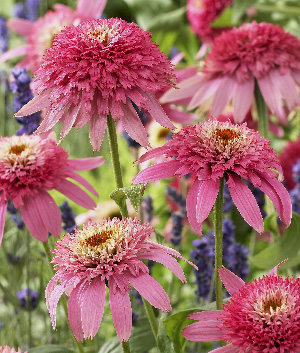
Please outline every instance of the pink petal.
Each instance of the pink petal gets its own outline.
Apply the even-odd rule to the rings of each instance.
[[[28,51],[29,47],[28,45],[23,45],[9,50],[5,52],[5,53],[0,56],[0,63],[1,63],[16,57],[26,55]]]
[[[210,353],[240,353],[240,347],[232,346],[234,345],[231,344],[227,345],[223,347],[221,347],[209,352]],[[249,353],[251,352],[250,350]]]
[[[261,185],[257,187],[268,196],[274,205],[277,211],[280,218],[285,224],[288,228],[291,222],[292,212],[292,206],[290,196],[288,192],[285,188],[282,183],[275,178],[270,177],[264,174],[256,172],[256,174],[260,177],[261,181]]]
[[[68,160],[68,164],[74,171],[89,170],[93,169],[103,164],[104,162],[104,158],[101,156],[97,156],[99,157],[94,157],[79,159],[70,159]]]
[[[189,315],[188,314],[188,318],[195,320],[211,320],[215,321],[219,319],[223,312],[222,310],[217,310],[213,311],[205,311],[193,313]]]
[[[52,90],[47,90],[41,94],[36,96],[26,104],[16,113],[15,112],[15,117],[21,117],[30,115],[39,111],[47,107],[51,104],[50,99],[51,93],[52,95]]]
[[[74,202],[83,207],[88,209],[92,209],[96,207],[96,204],[94,200],[84,191],[76,185],[71,182],[67,180],[62,180],[55,188],[56,190],[60,192]]]
[[[148,151],[139,158],[135,163],[136,164],[141,163],[153,158],[163,155],[168,149],[168,141],[167,143],[160,147],[155,148]]]
[[[199,85],[197,90],[188,106],[188,109],[191,110],[197,107],[198,106],[208,98],[214,94],[219,87],[221,83],[221,79],[216,79],[214,80],[204,81]]]
[[[60,211],[53,198],[44,190],[40,190],[33,198],[35,202],[36,206],[35,208],[39,214],[40,214],[44,224],[47,229],[53,236],[57,237],[61,236],[62,228],[61,222],[62,223]]]
[[[277,265],[271,270],[270,271],[267,275],[268,276],[277,276],[277,269],[282,265],[288,261],[288,259],[286,259],[284,260]]]
[[[164,110],[169,117],[173,122],[176,122],[182,124],[188,124],[192,122],[197,119],[198,119],[198,116],[195,114],[189,113],[179,108],[171,108],[170,105],[164,104],[162,106]]]
[[[127,97],[127,104],[121,104],[122,109],[124,113],[124,115],[121,120],[123,124],[124,128],[130,137],[144,147],[149,146],[149,142],[148,140],[147,133],[137,113],[133,107],[129,99]]]
[[[129,273],[127,273],[126,276],[129,281],[132,285],[140,294],[143,297],[153,306],[161,310],[166,313],[172,310],[169,297],[165,291],[159,283],[147,273],[139,273],[136,277]]]
[[[264,230],[264,226],[263,219],[261,215],[259,207],[255,198],[250,190],[246,185],[239,177],[234,174],[230,174],[227,183],[232,198],[234,203],[241,214],[245,221],[259,233],[262,233]]]
[[[15,32],[23,36],[27,36],[31,34],[31,33],[34,29],[34,24],[28,20],[20,18],[12,18],[14,19],[9,19],[6,24],[8,28],[9,28]]]
[[[76,12],[81,15],[88,18],[93,18],[97,19],[101,17],[103,10],[106,5],[107,0],[92,0],[94,1],[88,0],[79,0],[77,4],[77,7]]]
[[[211,113],[212,116],[217,117],[220,115],[231,99],[236,86],[236,80],[233,78],[229,76],[225,76],[222,80],[222,81],[217,90],[215,94],[214,99],[212,104]]]
[[[144,91],[146,92],[141,92],[143,96],[147,98],[148,100],[145,104],[147,108],[148,111],[154,120],[156,120],[159,124],[168,129],[173,130],[175,129],[175,127],[170,120],[163,109],[158,101],[152,93],[150,92]]]
[[[218,327],[219,324],[220,326],[220,321],[214,320],[207,320],[203,322],[196,322],[191,324],[183,329],[182,335],[187,339],[191,341],[202,342],[216,341],[220,340],[224,337],[224,333]]]
[[[99,151],[102,143],[106,128],[107,116],[103,116],[101,115],[96,111],[92,116],[89,125],[89,134],[90,142],[92,146],[94,151]]]
[[[132,312],[130,300],[129,295],[127,291],[122,292],[117,288],[114,293],[113,289],[114,285],[112,276],[109,280],[109,299],[111,312],[114,326],[120,342],[124,341],[128,341],[131,333],[132,325]]]
[[[179,53],[172,58],[171,63],[175,66],[183,59],[184,55],[184,54],[185,53],[181,52]]]
[[[188,220],[191,226],[198,235],[202,235],[202,224],[197,221],[196,213],[196,209],[197,201],[199,190],[200,189],[203,182],[197,179],[198,180],[195,180],[189,191],[187,195],[186,201],[186,205],[187,213]]]
[[[0,245],[2,244],[2,240],[4,232],[5,222],[6,213],[7,209],[7,202],[3,200],[0,193]]]
[[[171,271],[184,283],[186,283],[186,279],[183,271],[176,259],[169,255],[163,250],[160,250],[156,249],[152,251],[150,250],[137,256],[138,258],[152,260],[160,263],[166,267]]]
[[[202,182],[199,188],[197,200],[196,211],[197,222],[202,224],[204,220],[209,216],[210,212],[213,207],[219,191],[220,180],[207,179]]]
[[[202,84],[203,77],[197,74],[197,75],[191,77],[183,81],[178,84],[177,89],[173,88],[169,90],[160,98],[160,102],[163,103],[175,102],[176,101],[188,98],[190,98],[194,95],[195,91],[199,89],[201,82]]]
[[[175,160],[170,160],[172,161],[168,161],[161,163],[156,164],[149,167],[145,169],[140,172],[132,179],[132,183],[135,184],[163,179],[165,178],[169,178],[175,175],[177,170],[181,166],[179,162]]]
[[[49,281],[46,287],[45,292],[46,304],[48,311],[49,309],[49,300],[51,295],[57,284],[58,278],[59,278],[59,274],[57,271],[53,278]]]
[[[242,123],[245,119],[246,115],[250,109],[253,98],[254,90],[254,78],[252,78],[242,83],[237,82],[233,98],[233,111],[234,121],[237,123]]]
[[[84,187],[89,191],[95,196],[98,197],[99,195],[98,193],[92,185],[85,179],[81,176],[74,172],[72,172],[69,177],[76,181]]]
[[[61,138],[61,140],[68,134],[72,127],[73,126],[78,114],[81,107],[80,103],[79,105],[72,106],[71,105],[67,111],[65,111],[63,118],[62,116],[63,122],[63,124],[62,129],[60,134]]]
[[[201,60],[205,55],[209,48],[209,44],[207,42],[203,42],[201,45],[200,49],[199,50],[196,55],[196,59],[199,60]]]
[[[81,311],[81,307],[82,305],[86,305],[86,303],[82,303],[82,301],[83,293],[88,285],[88,281],[82,281],[77,284],[77,285],[72,291],[69,297],[68,302],[68,317],[70,325],[71,328],[77,341],[82,342],[83,342],[83,337],[84,337],[82,325]]]
[[[105,301],[105,282],[100,279],[100,277],[95,277],[92,281],[86,288],[82,296],[82,307],[81,311],[82,319],[82,326],[84,334],[85,339],[90,338],[92,339],[96,334],[99,328],[103,316]]]
[[[243,286],[245,283],[244,281],[232,272],[223,266],[222,268],[218,268],[219,275],[224,285],[228,292],[231,296],[238,292]]]

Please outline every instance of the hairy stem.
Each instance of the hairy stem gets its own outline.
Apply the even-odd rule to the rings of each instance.
[[[260,135],[266,138],[268,138],[269,127],[268,126],[268,115],[267,106],[259,88],[257,81],[255,81],[255,91],[254,93],[257,110],[258,120],[258,129],[260,133]]]

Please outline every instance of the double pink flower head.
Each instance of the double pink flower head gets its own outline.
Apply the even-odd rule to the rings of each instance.
[[[276,169],[282,177],[282,171],[274,150],[269,146],[269,141],[259,135],[259,133],[246,127],[246,124],[235,125],[230,122],[221,122],[211,119],[198,124],[182,128],[179,132],[172,135],[172,139],[163,146],[152,150],[143,155],[138,161],[142,162],[155,157],[163,155],[167,158],[167,161],[153,165],[143,170],[133,179],[132,183],[139,183],[153,181],[171,177],[177,175],[181,177],[192,172],[196,177],[187,195],[186,203],[188,220],[193,228],[198,234],[202,235],[202,223],[208,216],[218,195],[220,183],[220,178],[225,178],[233,201],[246,222],[259,233],[263,232],[264,224],[259,208],[254,196],[243,180],[248,180],[267,195],[274,205],[281,220],[289,227],[291,219],[292,207],[288,192],[277,178],[275,171]]]

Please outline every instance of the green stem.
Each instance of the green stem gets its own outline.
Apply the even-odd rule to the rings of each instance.
[[[259,88],[257,81],[255,81],[255,92],[254,92],[258,118],[258,129],[262,137],[268,138],[268,134],[269,130],[268,125],[268,113],[267,106]]]
[[[113,170],[116,184],[117,189],[118,188],[123,188],[122,172],[121,171],[120,161],[118,149],[117,135],[116,130],[116,126],[115,122],[111,116],[110,114],[107,119],[107,128],[109,140],[110,150]],[[120,208],[121,213],[122,217],[128,217],[128,212],[126,204],[126,201],[124,200]]]
[[[214,207],[214,219],[215,241],[215,273],[216,295],[216,310],[222,310],[223,300],[223,293],[222,282],[219,276],[218,272],[218,268],[223,266],[222,265],[223,241],[222,221],[223,215],[223,196],[224,182],[224,178],[220,178],[220,183],[218,195]]]
[[[130,353],[130,349],[129,342],[126,342],[122,341],[122,345],[123,353]]]
[[[51,271],[52,277],[55,273],[55,272],[51,264],[52,259],[52,255],[50,249],[49,242],[43,242],[44,250],[46,254]],[[84,353],[84,351],[83,347],[81,343],[77,341],[69,325],[68,325],[71,331],[71,335],[73,339],[75,346],[76,346],[79,353]],[[68,314],[67,301],[65,296],[63,294],[61,297],[61,300],[65,314],[66,321],[68,322]]]
[[[30,285],[30,244],[31,236],[27,230],[26,233],[26,247],[27,252],[26,257],[27,255],[26,262],[26,284],[28,291],[29,291]],[[30,307],[29,294],[29,292],[28,293],[28,305],[27,309],[28,321],[28,346],[31,347],[32,345],[32,311]]]
[[[291,6],[281,6],[283,7],[270,5],[260,4],[255,4],[254,7],[255,7],[257,11],[274,13],[278,13],[285,14],[293,16],[299,16],[300,14],[300,9],[299,7]]]
[[[150,303],[143,298],[142,298],[145,309],[148,317],[153,334],[156,341],[157,343],[158,325],[153,309],[153,308]]]

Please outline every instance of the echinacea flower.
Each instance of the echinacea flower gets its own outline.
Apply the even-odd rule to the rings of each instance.
[[[80,170],[89,170],[101,165],[104,161],[102,157],[98,157],[82,159],[68,159],[68,154],[62,147],[58,146],[52,138],[42,138],[38,136],[26,135],[19,136],[5,137],[0,138],[0,244],[4,233],[5,218],[8,202],[11,199],[15,208],[20,208],[21,214],[25,224],[31,234],[40,241],[48,241],[48,232],[57,237],[61,235],[62,229],[60,211],[53,198],[49,195],[48,191],[55,189],[79,205],[91,209],[97,205],[92,198],[78,186],[67,179],[68,178],[72,179],[80,184],[97,197],[98,195],[97,191],[82,177],[74,172]]]
[[[267,23],[254,23],[246,23],[239,27],[223,33],[214,40],[211,51],[208,55],[201,73],[181,82],[178,90],[169,90],[161,100],[163,102],[173,102],[184,99],[190,99],[188,108],[192,109],[207,101],[211,102],[211,115],[218,117],[229,102],[233,99],[233,113],[235,122],[242,123],[253,102],[255,82],[256,81],[266,103],[270,110],[282,123],[286,123],[287,110],[291,110],[300,104],[300,100],[297,87],[300,83],[300,41],[295,36],[285,32],[280,26]]]
[[[51,318],[53,327],[56,328],[56,306],[61,295],[65,292],[69,295],[68,308],[69,322],[77,341],[94,337],[98,330],[102,319],[105,301],[105,288],[107,283],[109,294],[109,303],[116,332],[120,341],[128,341],[131,332],[132,322],[132,312],[129,294],[130,284],[153,306],[165,312],[171,311],[170,301],[167,294],[158,282],[149,275],[149,269],[141,260],[146,259],[158,262],[169,268],[182,282],[186,282],[183,271],[178,263],[173,257],[184,259],[177,251],[153,242],[149,237],[154,229],[148,223],[142,224],[135,218],[125,218],[121,220],[117,218],[113,218],[97,223],[90,222],[84,225],[82,230],[76,229],[74,234],[66,234],[63,239],[57,242],[53,262],[57,272],[47,285],[46,292],[47,305]]]
[[[145,108],[154,119],[167,128],[174,129],[173,125],[158,102],[153,93],[167,86],[174,86],[174,76],[170,61],[151,40],[151,34],[141,29],[134,23],[129,23],[117,18],[85,21],[78,26],[69,27],[56,35],[52,47],[48,49],[44,57],[44,62],[36,74],[35,84],[38,95],[21,109],[15,116],[22,116],[31,114],[35,111],[46,108],[47,114],[36,132],[42,132],[50,130],[58,121],[63,121],[61,138],[64,138],[73,126],[81,127],[89,122],[89,130],[90,140],[94,150],[98,150],[101,145],[106,126],[107,117],[110,113],[114,121],[118,117],[122,122],[124,128],[132,138],[143,146],[148,146],[147,133],[132,105],[131,100],[139,107]]]
[[[289,227],[291,219],[291,202],[288,192],[281,183],[277,180],[275,172],[270,169],[278,170],[280,177],[282,172],[274,150],[269,146],[269,141],[259,135],[259,133],[247,128],[246,124],[235,125],[230,122],[221,122],[211,119],[198,124],[182,128],[179,132],[172,135],[172,139],[163,146],[146,152],[138,161],[142,162],[157,156],[163,155],[170,160],[153,165],[141,171],[131,182],[135,183],[148,182],[179,175],[181,177],[190,173],[194,173],[196,178],[189,191],[186,200],[187,214],[190,224],[198,234],[202,235],[202,223],[208,216],[214,204],[218,194],[220,182],[220,178],[225,177],[233,201],[246,222],[258,232],[263,232],[264,226],[259,207],[252,193],[242,179],[248,180],[267,195],[274,205],[282,221]]]
[[[3,345],[1,346],[0,347],[0,353],[22,353],[21,349],[19,347],[17,351],[13,348],[11,348],[7,345]],[[27,351],[23,353],[28,353],[28,351]]]
[[[54,11],[48,11],[45,15],[34,22],[30,22],[29,20],[18,18],[11,19],[7,21],[7,26],[12,30],[21,35],[26,37],[26,44],[22,46],[14,48],[6,52],[0,58],[0,62],[3,62],[12,58],[25,55],[25,59],[20,62],[19,66],[35,71],[39,68],[43,61],[43,56],[51,45],[56,34],[58,33],[67,26],[77,25],[81,22],[90,19],[99,18],[106,4],[106,0],[78,0],[77,7],[75,11],[68,7],[61,4],[54,4]]]
[[[233,273],[224,267],[219,269],[219,274],[224,285],[232,298],[223,306],[223,310],[200,312],[189,315],[192,320],[200,320],[184,328],[182,336],[192,341],[213,341],[224,340],[230,344],[212,351],[216,353],[241,353],[245,352],[276,353],[298,353],[300,349],[300,278],[284,278],[276,275],[279,264],[270,271],[268,275],[250,282],[246,283]]]

